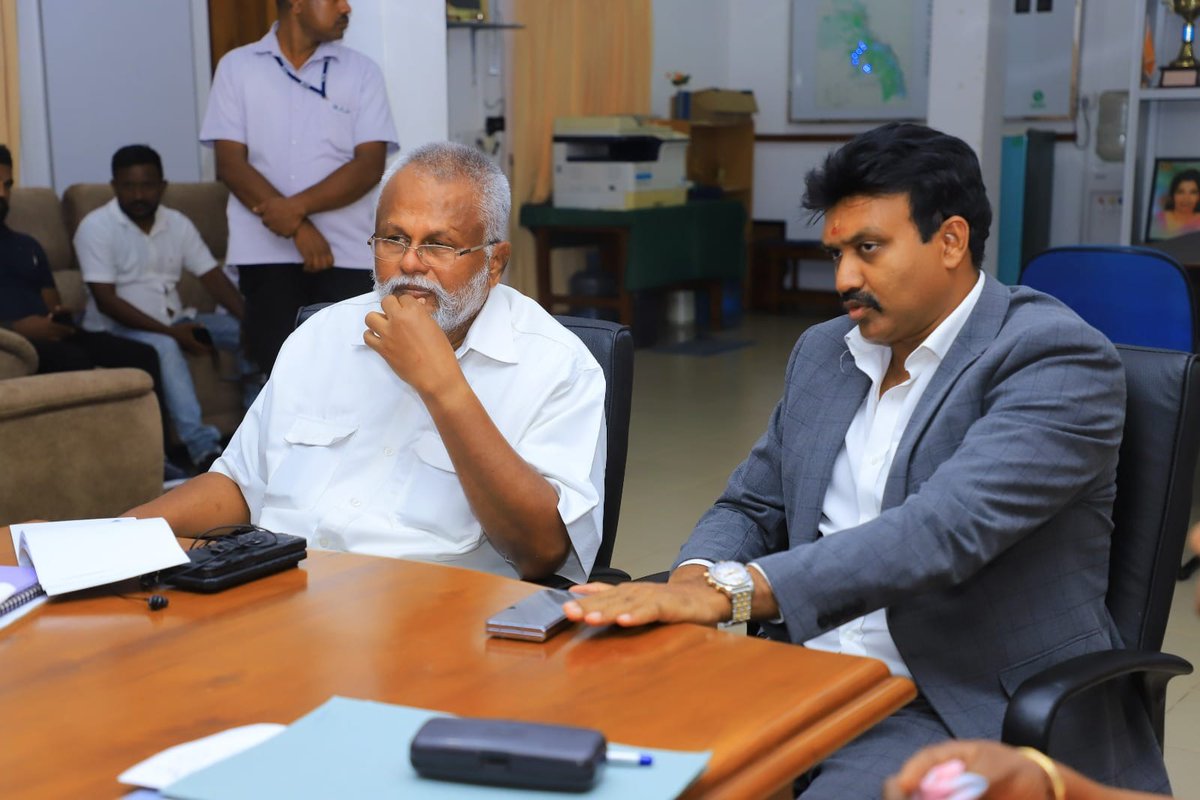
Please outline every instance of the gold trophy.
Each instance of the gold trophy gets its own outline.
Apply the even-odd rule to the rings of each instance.
[[[1162,69],[1160,80],[1160,87],[1194,87],[1200,85],[1200,76],[1193,50],[1193,45],[1196,19],[1200,14],[1200,0],[1163,0],[1175,13],[1183,18],[1182,44],[1178,57]]]

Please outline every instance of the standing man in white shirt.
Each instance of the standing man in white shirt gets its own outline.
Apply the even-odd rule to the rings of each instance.
[[[601,540],[605,455],[604,373],[582,342],[532,300],[499,283],[511,250],[505,238],[512,204],[506,177],[476,149],[443,142],[416,149],[384,185],[372,237],[376,290],[324,309],[300,326],[283,347],[272,376],[213,470],[130,512],[137,517],[164,516],[178,535],[193,535],[217,526],[250,522],[276,531],[306,536],[312,547],[443,562],[529,580],[557,575],[579,583],[589,574]]]
[[[992,216],[977,158],[963,141],[923,126],[893,123],[859,135],[807,175],[804,207],[824,216],[823,243],[833,257],[837,286],[848,315],[807,329],[791,353],[784,393],[764,434],[686,541],[668,585],[590,586],[591,595],[566,604],[567,616],[593,624],[639,625],[655,621],[760,621],[771,637],[818,649],[876,658],[918,687],[918,699],[832,755],[814,770],[803,798],[878,797],[881,783],[922,746],[953,738],[998,740],[1009,697],[1026,677],[1079,654],[1125,646],[1105,604],[1117,459],[1124,419],[1125,391],[1122,364],[1111,343],[1058,301],[1025,287],[1007,287],[979,270]],[[1115,694],[1099,694],[1063,707],[1054,723],[1064,763],[1110,785],[1156,791],[1167,789],[1166,768],[1144,709],[1126,709]]]
[[[239,286],[247,304],[244,337],[247,353],[268,375],[301,307],[314,303],[343,300],[370,288],[370,253],[364,245],[371,232],[371,201],[367,194],[379,183],[388,153],[399,148],[381,71],[371,59],[338,43],[349,24],[350,6],[346,0],[278,0],[279,21],[260,41],[232,50],[221,59],[216,71],[199,139],[214,148],[217,176],[231,191],[227,209],[229,228],[228,263],[238,268]]]
[[[83,322],[84,330],[105,332],[149,345],[157,351],[166,410],[196,469],[205,472],[220,453],[220,431],[204,423],[186,357],[212,355],[214,347],[232,352],[239,350],[239,321],[243,312],[242,297],[226,278],[192,222],[183,214],[160,204],[166,186],[159,154],[147,145],[130,145],[117,150],[112,159],[113,200],[88,214],[80,223],[73,240],[81,272],[90,294]],[[177,285],[185,269],[193,274],[230,314],[200,313],[183,307]]]

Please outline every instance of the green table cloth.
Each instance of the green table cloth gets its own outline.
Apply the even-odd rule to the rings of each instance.
[[[629,291],[649,289],[691,280],[741,279],[746,267],[746,251],[744,237],[746,216],[743,204],[734,200],[694,201],[683,205],[630,210],[596,210],[556,208],[546,204],[522,205],[519,222],[526,228],[628,228],[629,235],[624,288]]]

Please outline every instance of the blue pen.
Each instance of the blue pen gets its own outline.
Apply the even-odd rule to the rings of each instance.
[[[637,766],[649,766],[653,764],[653,755],[632,750],[608,747],[606,753],[606,759],[608,763]]]

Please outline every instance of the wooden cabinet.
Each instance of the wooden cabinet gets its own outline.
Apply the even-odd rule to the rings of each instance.
[[[749,241],[749,224],[753,217],[754,137],[753,117],[747,116],[744,122],[729,124],[670,119],[655,121],[690,136],[687,158],[686,177],[696,185],[719,187],[728,198],[739,200],[747,211],[747,241]]]

